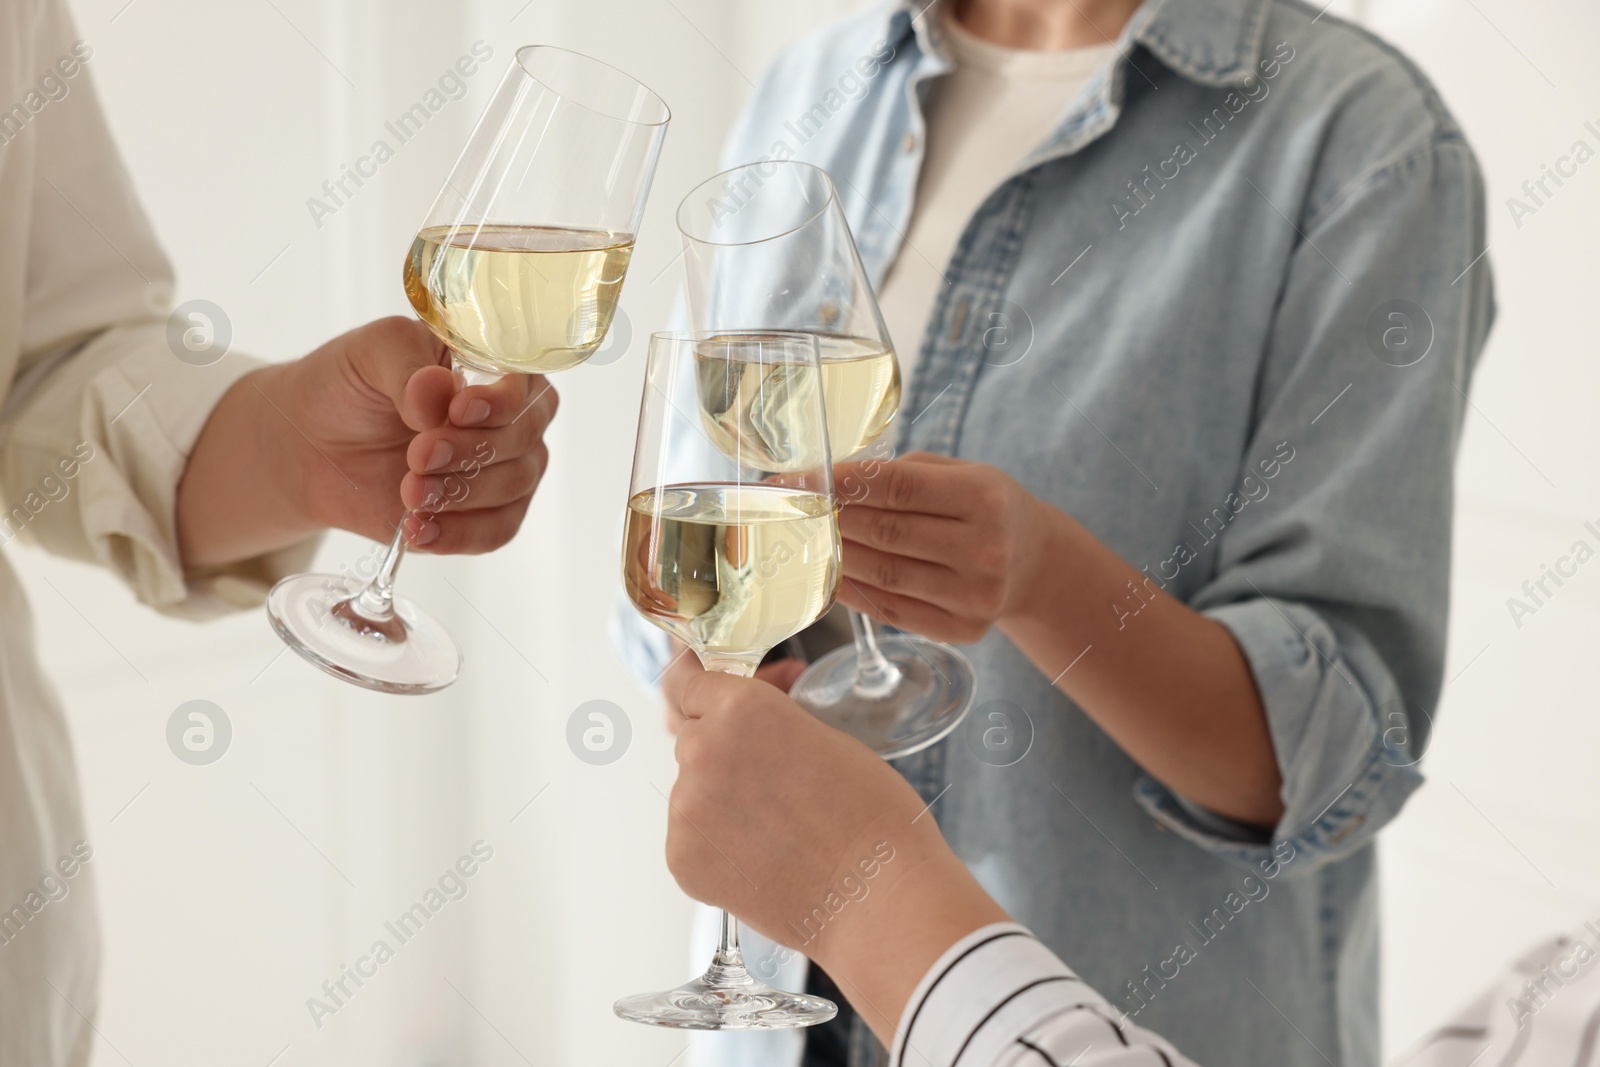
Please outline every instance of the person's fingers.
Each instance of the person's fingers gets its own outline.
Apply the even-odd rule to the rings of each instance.
[[[526,416],[502,427],[482,428],[461,428],[447,422],[418,433],[407,448],[407,469],[419,475],[467,472],[528,453],[541,443],[554,408],[540,403],[529,410]]]
[[[408,427],[414,430],[425,429],[443,422],[449,397],[455,392],[448,349],[424,324],[414,319],[394,316],[372,322],[348,334],[346,352],[348,363],[366,387],[388,398]]]
[[[755,678],[773,686],[781,692],[787,694],[795,682],[808,666],[805,662],[793,658],[780,660],[764,665],[757,670]]]
[[[713,837],[728,841],[728,834],[713,828],[709,837],[705,827],[713,825],[727,804],[717,787],[715,775],[698,772],[700,745],[684,743],[685,737],[693,739],[695,723],[691,722],[680,735],[675,754],[679,761],[679,774],[668,796],[668,816],[664,856],[669,872],[685,894],[696,900],[720,906],[729,902],[724,894],[731,879],[741,876],[731,860],[713,841]]]
[[[970,512],[966,472],[959,467],[918,462],[866,460],[835,464],[834,479],[841,498],[848,506],[866,505],[880,509],[955,517],[964,516]]]
[[[448,366],[425,366],[413,371],[407,380],[402,395],[396,402],[396,410],[407,427],[414,431],[425,431],[445,424],[450,402],[456,391],[455,378]]]
[[[688,721],[700,720],[729,709],[749,705],[763,690],[752,685],[753,680],[718,671],[704,670],[687,679],[681,691],[680,709]]]
[[[987,632],[988,626],[975,620],[963,619],[936,605],[847,579],[840,583],[838,601],[882,623],[936,640],[958,643],[971,643],[981,639]]]
[[[959,519],[878,508],[866,503],[840,508],[838,519],[841,536],[846,542],[855,542],[899,555],[936,563],[961,560],[973,551],[971,526]]]
[[[695,728],[688,719],[680,715],[677,726],[673,731],[675,735],[674,746],[674,761],[682,764],[686,743],[691,746]]]
[[[517,533],[532,499],[531,494],[497,507],[443,514],[411,513],[405,519],[405,538],[412,548],[431,554],[479,554],[493,551],[507,544]]]
[[[729,679],[729,676],[713,671],[703,671],[685,679],[679,695],[679,710],[686,720],[691,721],[703,718],[712,708],[711,700],[720,685]],[[682,730],[678,744],[682,744]]]
[[[540,434],[555,415],[559,402],[558,393],[543,375],[510,374],[491,384],[466,386],[453,398],[449,406],[449,421],[457,427],[492,427],[507,426],[529,419],[540,420]]]
[[[693,674],[700,673],[704,669],[697,658],[687,646],[678,644],[675,656],[661,672],[660,685],[664,706],[665,727],[670,734],[676,734],[684,721],[684,716],[681,709],[682,692],[684,685]]]
[[[665,704],[663,711],[663,721],[664,727],[669,735],[674,736],[678,734],[682,725],[686,720],[676,704]]]
[[[923,451],[912,451],[897,457],[900,461],[918,463],[927,463],[937,465],[962,465],[972,462],[940,454]]]
[[[401,481],[401,499],[408,508],[436,514],[494,508],[531,495],[537,487],[548,464],[548,449],[540,442],[531,451],[503,462],[459,472],[423,475],[408,472]]]
[[[951,597],[968,593],[966,579],[949,567],[883,551],[855,542],[847,542],[843,554],[843,576],[860,584],[936,604],[948,602]]]

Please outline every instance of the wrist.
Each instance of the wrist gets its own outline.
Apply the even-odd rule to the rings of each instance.
[[[189,456],[177,490],[176,520],[180,554],[187,569],[223,566],[292,544],[322,527],[303,508],[304,463],[301,453],[309,447],[300,433],[285,423],[287,395],[281,367],[268,365],[243,375],[224,393],[209,416]]]
[[[1012,579],[1013,593],[995,626],[1010,637],[1013,627],[1024,626],[1047,619],[1058,601],[1064,573],[1069,570],[1075,557],[1071,534],[1075,523],[1068,514],[1027,493],[1028,521],[1024,524],[1025,536],[1021,538],[1022,553]]]
[[[340,486],[318,487],[316,482],[327,462],[296,420],[295,413],[304,409],[303,359],[263,367],[246,376],[234,387],[252,407],[249,421],[265,454],[277,457],[279,461],[267,465],[262,493],[271,503],[276,527],[295,539],[321,531],[331,526],[330,517],[319,510],[319,503],[332,499],[329,492],[339,492]]]
[[[952,944],[981,927],[1010,918],[940,839],[939,847],[907,858],[895,881],[877,888],[852,911],[847,907],[827,936],[806,951],[833,979],[884,1043],[889,1045],[905,1005],[925,973]]]

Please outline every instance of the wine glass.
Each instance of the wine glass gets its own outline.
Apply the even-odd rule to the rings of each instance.
[[[829,444],[816,342],[812,336],[765,331],[758,333],[655,334],[651,338],[625,527],[622,563],[624,592],[642,616],[692,648],[706,668],[751,678],[767,651],[818,620],[833,603],[841,566]],[[739,950],[737,920],[723,912],[717,951],[705,975],[675,990],[625,997],[613,1006],[619,1017],[647,1024],[695,1030],[753,1030],[809,1026],[832,1019],[838,1008],[826,999],[773,989],[750,975]]]
[[[684,239],[688,311],[694,329],[722,332],[770,329],[812,333],[818,340],[833,456],[847,460],[880,440],[896,414],[901,394],[898,362],[832,182],[824,170],[802,162],[770,160],[738,167],[710,178],[688,194],[678,208],[678,225]],[[837,649],[812,664],[791,689],[791,696],[825,722],[852,735],[890,760],[932,745],[955,729],[971,708],[976,682],[967,657],[951,646],[912,634],[883,635],[873,621],[851,610],[853,645]],[[858,487],[870,500],[870,482]]]
[[[418,315],[450,349],[459,381],[485,385],[508,373],[548,373],[580,365],[604,342],[616,307],[670,114],[662,99],[629,75],[585,55],[550,46],[520,48],[419,229],[404,265],[404,289]],[[395,572],[405,551],[404,516],[371,581],[349,576],[308,574],[285,578],[269,593],[268,614],[277,633],[307,660],[339,678],[387,693],[426,693],[451,684],[460,672],[461,651],[438,621],[392,590]]]

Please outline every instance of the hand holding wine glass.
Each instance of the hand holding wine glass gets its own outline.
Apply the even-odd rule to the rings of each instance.
[[[685,720],[676,745],[678,768],[668,816],[667,863],[679,886],[692,898],[728,909],[773,941],[803,953],[849,991],[854,1006],[887,1043],[917,982],[946,947],[974,929],[1008,918],[946,843],[934,818],[922,816],[927,804],[898,772],[860,742],[821,722],[774,688],[705,671],[685,685]]]
[[[622,553],[623,591],[643,617],[692,648],[706,669],[751,678],[767,651],[817,620],[833,602],[839,575],[839,544],[821,369],[813,336],[767,332],[751,334],[656,334],[651,338]],[[624,998],[614,1006],[619,1017],[652,1025],[705,1030],[773,1029],[812,1025],[834,1017],[837,1008],[827,1000],[770,988],[749,974],[739,948],[736,920],[724,912],[717,955],[703,977],[676,989]]]
[[[320,524],[387,541],[394,529],[384,518],[393,506],[394,486],[412,512],[405,530],[410,547],[433,553],[484,553],[501,547],[515,534],[549,459],[543,436],[559,405],[556,391],[540,376],[513,377],[488,385],[462,387],[450,372],[448,351],[420,322],[395,316],[351,332],[313,353],[294,380],[283,384],[293,399],[297,425],[314,439],[317,452],[302,463],[304,498]]]
[[[268,616],[279,635],[308,661],[339,678],[387,693],[427,693],[451,684],[460,672],[461,652],[444,628],[426,612],[393,592],[394,576],[408,544],[426,545],[446,535],[449,514],[475,494],[479,508],[499,499],[502,522],[522,516],[509,492],[545,461],[541,450],[533,450],[513,467],[484,470],[498,443],[514,448],[526,442],[532,423],[523,420],[548,387],[541,379],[525,388],[494,387],[501,374],[533,376],[577,366],[594,354],[610,328],[668,120],[665,102],[634,78],[586,56],[546,45],[521,48],[420,227],[404,265],[404,290],[419,316],[448,350],[465,394],[449,406],[452,427],[479,429],[475,438],[429,425],[407,456],[412,466],[399,491],[406,512],[397,518],[388,550],[369,583],[338,575],[296,575],[279,582],[268,598]],[[474,479],[466,493],[454,464],[466,464]],[[522,410],[511,411],[501,397],[529,395]]]
[[[849,502],[841,509],[840,524],[845,547],[840,601],[889,624],[942,640],[970,643],[981,640],[991,628],[1022,610],[1037,584],[1043,539],[1042,503],[1005,472],[989,465],[919,451],[888,462],[843,462],[834,471],[841,496]]]
[[[301,359],[265,366],[241,378],[223,397],[192,454],[180,488],[177,510],[178,535],[185,564],[193,569],[221,565],[280,549],[322,529],[336,528],[384,542],[393,534],[396,485],[406,503],[425,512],[406,524],[411,546],[430,553],[479,553],[501,547],[515,533],[546,465],[544,432],[556,410],[556,393],[541,376],[518,376],[492,385],[461,388],[450,372],[448,352],[432,333],[413,318],[391,317],[365,324],[325,343]],[[240,455],[272,456],[259,476],[241,479],[236,461]],[[478,424],[468,418],[481,402],[490,413]]]

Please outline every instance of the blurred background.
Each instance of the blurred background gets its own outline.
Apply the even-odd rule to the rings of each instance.
[[[39,619],[40,647],[68,705],[83,778],[106,941],[96,1065],[391,1066],[605,1063],[670,1067],[683,1039],[614,1019],[612,999],[686,974],[689,906],[666,873],[661,850],[673,763],[655,699],[626,676],[605,638],[647,333],[664,325],[678,280],[673,207],[691,184],[713,172],[722,135],[766,63],[785,42],[859,5],[843,0],[780,5],[749,0],[71,0],[97,83],[133,178],[179,273],[178,299],[210,299],[227,312],[238,350],[288,359],[373,316],[405,311],[400,266],[417,224],[517,45],[546,41],[588,52],[631,71],[667,98],[675,116],[622,302],[631,342],[558,379],[563,409],[550,437],[553,464],[517,542],[488,558],[407,560],[400,587],[447,623],[468,653],[461,682],[430,698],[381,698],[325,677],[286,652],[258,611],[201,627],[153,617],[103,574],[11,545]],[[1373,0],[1331,6],[1394,42],[1424,66],[1462,122],[1484,165],[1500,317],[1474,386],[1460,463],[1448,685],[1426,765],[1430,782],[1383,838],[1386,1045],[1395,1052],[1467,997],[1526,944],[1600,911],[1600,715],[1600,564],[1584,568],[1519,627],[1506,604],[1600,519],[1593,427],[1600,386],[1593,297],[1600,237],[1600,163],[1589,163],[1520,226],[1505,201],[1600,125],[1600,12],[1586,0]],[[334,1013],[315,1021],[307,1005],[478,842],[493,853],[449,904]],[[307,203],[378,140],[478,41],[493,55],[353,196],[316,218]],[[179,704],[199,698],[222,707],[233,729],[227,753],[204,767],[181,762],[167,746],[166,723]],[[598,767],[577,759],[565,739],[575,709],[608,700],[628,717],[632,740],[618,761]],[[371,546],[338,534],[322,550],[324,569],[355,565]]]

